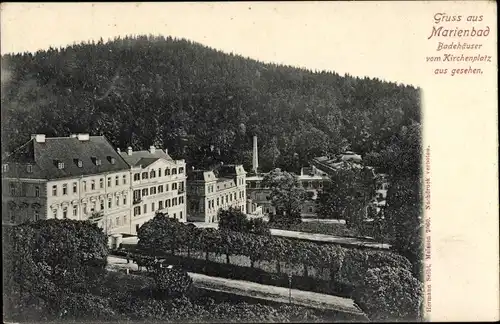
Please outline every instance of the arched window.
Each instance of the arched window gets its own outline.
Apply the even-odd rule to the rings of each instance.
[[[150,178],[155,178],[156,176],[156,171],[155,170],[151,170],[150,173]]]
[[[170,175],[170,170],[171,169],[167,168],[165,170],[165,175]]]

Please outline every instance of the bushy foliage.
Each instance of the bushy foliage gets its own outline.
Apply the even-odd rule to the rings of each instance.
[[[93,281],[100,277],[105,271],[106,259],[108,252],[107,239],[103,232],[94,223],[70,220],[45,220],[15,226],[10,229],[6,238],[6,250],[4,263],[13,280],[7,283],[11,294],[18,290],[22,299],[25,294],[36,300],[40,300],[50,310],[49,314],[55,315],[60,314],[64,300],[72,298],[72,291],[85,294],[89,289],[88,283]]]
[[[156,268],[153,274],[154,279],[156,284],[156,288],[159,293],[164,297],[169,298],[175,298],[187,294],[192,288],[192,280],[188,274],[184,271],[175,267],[170,268],[166,267],[162,267],[160,268]]]
[[[363,308],[372,321],[414,321],[420,317],[420,309],[423,291],[422,285],[417,279],[413,277],[411,272],[407,269],[399,267],[384,266],[372,268],[367,271],[363,277],[361,286],[355,290],[355,299]]]
[[[218,215],[219,222],[218,223],[218,227],[220,230],[250,233],[261,235],[270,235],[270,230],[268,224],[263,219],[259,218],[249,218],[242,212],[232,207],[228,209],[223,209],[219,210]]]

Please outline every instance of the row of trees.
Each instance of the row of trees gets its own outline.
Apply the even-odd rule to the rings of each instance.
[[[219,301],[208,295],[200,294],[192,287],[192,279],[181,269],[159,269],[153,273],[152,278],[104,270],[107,252],[106,235],[92,223],[70,220],[49,220],[35,222],[4,229],[4,258],[3,262],[4,278],[4,320],[14,322],[40,322],[47,321],[56,322],[69,321],[78,322],[87,321],[100,322],[157,321],[173,323],[214,322],[228,322],[236,320],[242,322],[265,322],[316,321],[321,320],[313,310],[291,305],[276,307],[258,304],[250,304],[240,301]]]
[[[405,258],[392,252],[343,248],[335,245],[321,245],[308,242],[290,240],[272,236],[230,231],[226,229],[218,230],[211,228],[199,228],[181,223],[162,214],[157,214],[153,219],[145,223],[139,230],[139,236],[138,250],[146,254],[173,254],[183,251],[201,251],[205,253],[207,262],[211,252],[220,255],[226,255],[228,264],[230,255],[244,255],[250,259],[252,268],[259,261],[275,262],[277,274],[281,272],[280,265],[284,263],[290,265],[303,265],[304,275],[308,277],[308,269],[314,268],[320,271],[330,270],[331,280],[352,285],[361,304],[370,302],[363,293],[367,285],[376,290],[373,285],[382,283],[387,284],[387,280],[392,281],[391,285],[398,285],[402,287],[398,297],[403,299],[391,304],[387,299],[395,296],[385,296],[383,301],[386,305],[382,308],[373,307],[369,309],[373,317],[382,316],[386,318],[418,316],[421,298],[420,282],[411,275],[411,263]],[[389,271],[390,275],[376,280],[372,278],[374,274],[381,274],[381,271]],[[377,288],[383,289],[383,285]]]

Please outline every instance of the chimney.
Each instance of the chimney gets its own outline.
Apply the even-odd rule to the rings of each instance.
[[[253,155],[252,166],[252,170],[256,173],[257,173],[258,167],[258,153],[257,140],[257,136],[253,136]]]
[[[77,138],[77,134],[70,134],[70,138]]]
[[[127,153],[130,157],[132,154],[132,148],[130,145],[127,149]]]
[[[31,139],[36,139],[34,140],[38,143],[45,143],[46,138],[45,135],[46,134],[33,134],[32,136],[31,134]]]
[[[153,154],[155,153],[155,146],[150,146],[149,151],[152,155]]]
[[[88,141],[89,139],[89,134],[87,133],[85,134],[78,134],[77,136],[78,140],[83,141]]]
[[[121,152],[120,148],[118,148],[116,149],[118,153],[122,153]]]
[[[168,156],[168,148],[165,148],[164,150],[166,155],[167,154]]]

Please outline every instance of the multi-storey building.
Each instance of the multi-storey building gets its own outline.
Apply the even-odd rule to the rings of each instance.
[[[297,176],[300,183],[307,193],[307,198],[301,208],[301,216],[305,218],[310,217],[315,217],[317,205],[315,201],[320,191],[329,185],[330,181],[329,177],[323,172],[314,167],[305,167],[301,169],[301,174]],[[257,174],[246,178],[247,192],[250,207],[248,211],[250,214],[256,207],[262,207],[262,212],[265,214],[273,214],[276,212],[275,208],[272,204],[270,199],[271,189],[262,186],[261,184],[266,174],[263,174]]]
[[[257,137],[253,136],[252,176],[246,177],[247,199],[247,212],[250,214],[273,214],[277,211],[272,204],[270,198],[271,190],[261,185],[266,173],[258,173],[258,156]],[[310,167],[305,167],[301,169],[301,174],[297,176],[300,183],[305,189],[308,196],[301,208],[301,217],[315,217],[317,205],[316,200],[319,191],[330,184],[330,180],[327,174],[314,166]]]
[[[217,214],[220,209],[225,209],[231,207],[238,209],[246,214],[246,180],[245,182],[246,172],[242,165],[222,165],[213,171],[197,170],[192,170],[188,176],[188,220],[202,222],[218,222]]]
[[[120,155],[131,167],[131,188],[133,200],[132,202],[131,227],[132,233],[136,233],[141,225],[152,218],[158,212],[168,213],[169,216],[177,219],[182,222],[186,222],[186,181],[185,160],[173,160],[168,154],[167,150],[164,151],[151,146],[148,151],[133,151],[131,147],[128,147],[127,152],[121,152]]]
[[[3,223],[17,224],[29,220],[49,219],[53,218],[58,219],[90,220],[96,223],[109,233],[130,233],[130,208],[131,204],[130,187],[130,172],[128,164],[114,149],[104,136],[90,136],[86,134],[71,135],[70,137],[47,137],[42,134],[32,136],[31,140],[23,145],[2,161],[2,187]]]

